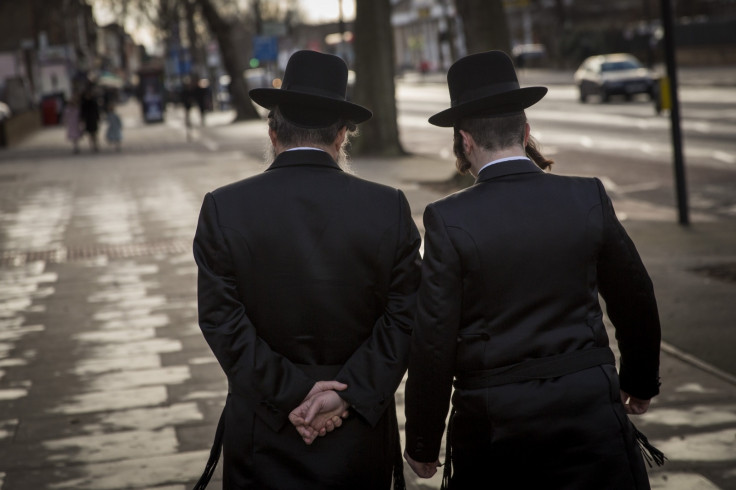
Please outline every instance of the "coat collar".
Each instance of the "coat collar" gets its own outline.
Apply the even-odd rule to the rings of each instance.
[[[332,157],[325,151],[308,149],[310,150],[302,150],[284,151],[279,154],[266,171],[281,168],[295,166],[314,166],[331,168],[337,170],[342,170]]]
[[[544,171],[529,160],[521,157],[520,159],[501,162],[489,166],[482,170],[476,180],[475,184],[508,175],[518,174],[540,172]]]

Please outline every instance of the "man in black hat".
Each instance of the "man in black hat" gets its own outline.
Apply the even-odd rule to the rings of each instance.
[[[420,272],[420,237],[404,194],[399,190],[361,179],[342,170],[337,160],[354,126],[372,116],[370,110],[346,101],[347,65],[337,56],[299,50],[288,61],[281,89],[256,88],[249,93],[253,101],[270,110],[267,126],[276,159],[265,172],[206,194],[193,244],[198,270],[199,327],[227,376],[230,390],[218,433],[224,446],[224,488],[381,489],[403,485],[402,461],[394,395],[405,373]],[[205,483],[218,460],[218,439],[203,479]]]
[[[453,406],[448,424],[444,484],[452,488],[477,488],[480,481],[497,488],[594,489],[633,489],[650,488],[638,441],[645,442],[626,415],[644,413],[659,390],[660,323],[652,284],[636,249],[616,217],[610,200],[599,179],[555,176],[534,164],[550,164],[530,143],[530,129],[524,110],[545,96],[546,87],[520,88],[511,59],[504,52],[492,51],[460,58],[447,73],[452,107],[431,117],[429,123],[454,129],[457,165],[477,178],[473,186],[426,206],[424,215],[425,241],[421,280],[406,388],[406,459],[417,475],[427,478],[435,474],[450,401]],[[621,355],[620,374],[609,346],[599,295],[614,326]],[[659,463],[663,455],[648,447]]]

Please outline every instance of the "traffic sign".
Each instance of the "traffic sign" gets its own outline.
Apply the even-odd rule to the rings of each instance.
[[[262,62],[267,61],[276,61],[278,57],[278,38],[275,36],[254,36],[253,41],[253,57]]]

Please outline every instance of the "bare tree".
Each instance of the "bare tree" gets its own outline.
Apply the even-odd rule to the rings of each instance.
[[[234,22],[220,15],[211,0],[196,0],[207,23],[211,32],[217,39],[224,66],[230,77],[230,89],[231,103],[236,112],[235,120],[237,121],[260,118],[260,116],[250,100],[248,94],[248,87],[244,75],[247,66],[246,61],[234,41]]]
[[[385,156],[397,156],[405,154],[399,139],[395,98],[394,69],[394,44],[390,19],[391,11],[390,0],[356,0],[356,18],[354,24],[354,40],[356,83],[354,93],[354,101],[371,109],[374,117],[361,125],[360,135],[354,143],[354,153],[359,154],[371,154]]]
[[[503,5],[503,0],[456,0],[457,11],[463,22],[463,28],[467,50],[469,54],[492,50],[501,50],[510,54],[510,37],[508,24]]]

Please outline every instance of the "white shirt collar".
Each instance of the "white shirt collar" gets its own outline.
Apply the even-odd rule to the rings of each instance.
[[[287,151],[306,150],[316,150],[326,152],[326,151],[320,148],[312,147],[294,147],[296,148],[291,148],[283,151]]]
[[[484,165],[478,172],[478,174],[488,167],[495,164],[507,161],[525,159],[530,161],[530,159],[524,156],[514,156],[510,157],[507,157],[495,160],[492,161]]]

